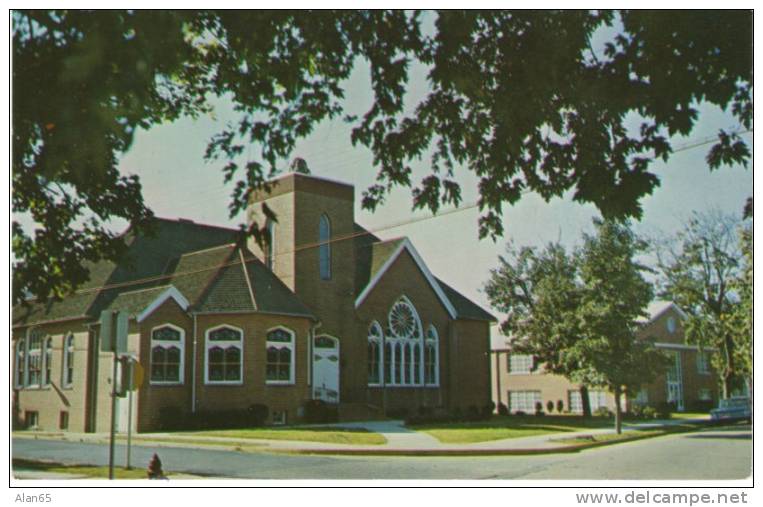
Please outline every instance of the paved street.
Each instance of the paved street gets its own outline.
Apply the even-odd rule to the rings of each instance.
[[[576,454],[498,457],[363,457],[297,456],[212,450],[205,449],[133,447],[133,465],[145,467],[154,451],[158,451],[166,470],[202,475],[210,475],[234,478],[269,479],[707,479],[743,479],[751,475],[751,429],[749,424],[639,441],[584,451]],[[13,439],[13,457],[106,465],[108,461],[108,447],[104,445],[27,439]],[[118,446],[117,463],[124,464],[124,446]]]

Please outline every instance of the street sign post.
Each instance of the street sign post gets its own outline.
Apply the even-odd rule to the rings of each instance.
[[[120,360],[118,354],[126,352],[127,346],[127,338],[129,318],[126,312],[117,312],[110,310],[105,310],[101,313],[100,322],[100,331],[101,351],[113,352],[112,391],[111,420],[110,435],[109,458],[109,479],[114,480],[114,468],[115,438],[117,418],[116,410],[119,393],[117,386],[118,378],[118,367]]]

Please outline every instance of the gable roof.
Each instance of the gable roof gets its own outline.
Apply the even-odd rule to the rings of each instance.
[[[673,301],[665,300],[657,300],[650,302],[646,309],[647,317],[639,318],[638,322],[647,324],[654,321],[667,311],[672,309],[679,315],[681,319],[686,319],[687,317],[686,313],[677,305]]]
[[[495,317],[461,294],[456,290],[443,282],[432,274],[408,238],[402,237],[383,241],[355,223],[356,271],[356,294],[355,307],[360,306],[387,271],[404,251],[408,252],[451,317],[455,319],[465,319],[495,321]]]
[[[153,235],[135,235],[127,232],[127,253],[120,263],[101,262],[90,265],[91,278],[80,290],[58,302],[13,308],[14,326],[18,326],[74,318],[95,319],[105,308],[124,310],[137,317],[153,304],[169,290],[173,298],[183,307],[198,311],[213,312],[256,311],[248,286],[253,285],[252,274],[263,279],[259,285],[275,285],[276,276],[266,268],[250,270],[250,265],[262,263],[244,248],[236,246],[237,230],[199,224],[186,220],[156,219]],[[314,317],[278,279],[277,298],[268,307],[271,311],[280,310],[286,313]],[[267,297],[271,291],[263,290],[263,297]]]

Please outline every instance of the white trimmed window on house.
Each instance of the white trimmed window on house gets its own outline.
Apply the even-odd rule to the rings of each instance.
[[[45,341],[44,354],[44,365],[43,386],[50,386],[52,378],[53,349],[53,341],[52,337],[48,337]]]
[[[648,392],[646,388],[641,388],[637,394],[636,398],[632,401],[637,405],[644,406],[648,405],[649,401]]]
[[[507,365],[508,373],[511,374],[530,374],[532,371],[534,363],[533,356],[524,354],[509,354]]]
[[[184,380],[185,332],[182,328],[169,324],[164,324],[153,329],[151,336],[151,375],[150,382],[157,385],[166,384],[182,384]]]
[[[436,328],[432,325],[430,325],[427,331],[425,346],[425,383],[429,385],[439,385],[439,337]]]
[[[607,407],[607,395],[606,391],[594,390],[589,390],[588,394],[590,409],[592,413],[601,407]],[[568,390],[568,404],[570,412],[579,413],[583,412],[582,398],[579,390]]]
[[[267,240],[265,256],[265,263],[267,268],[272,271],[274,267],[275,247],[276,225],[275,221],[269,218],[266,225],[267,236]]]
[[[711,389],[707,388],[702,388],[698,390],[698,400],[703,401],[712,401],[713,398]]]
[[[20,389],[24,387],[25,383],[25,370],[26,342],[24,339],[19,339],[16,344],[15,379],[15,386]]]
[[[26,368],[27,374],[25,384],[26,387],[39,387],[42,381],[43,355],[43,344],[44,336],[40,331],[35,329],[29,333],[26,355]]]
[[[520,411],[526,413],[534,413],[536,408],[537,403],[542,402],[540,390],[531,390],[513,391],[509,390],[508,393],[509,406],[508,408],[510,412],[515,412]]]
[[[367,340],[367,359],[368,375],[367,382],[369,386],[375,386],[381,384],[381,369],[383,362],[382,354],[383,332],[381,325],[376,320],[369,325]]]
[[[702,351],[698,351],[696,355],[697,372],[703,375],[707,375],[711,374],[709,353]]]
[[[290,384],[294,382],[294,332],[285,328],[281,327],[271,330],[267,333],[266,356],[266,382],[269,384]]]
[[[65,336],[63,346],[63,353],[62,382],[62,386],[66,388],[72,387],[73,383],[74,369],[74,335],[71,333]]]
[[[242,384],[243,368],[243,331],[232,326],[223,325],[206,331],[205,361],[205,384],[238,385]]]
[[[331,225],[327,214],[322,214],[319,220],[319,271],[321,280],[331,280],[331,246],[330,242],[331,238]]]

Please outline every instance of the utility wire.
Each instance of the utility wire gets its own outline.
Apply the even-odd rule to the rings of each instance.
[[[327,241],[306,243],[290,250],[278,252],[273,256],[281,256],[319,247],[325,245],[353,239],[367,235],[372,235],[376,233],[462,212],[477,208],[480,204],[472,201],[471,203],[444,211],[438,214],[395,222],[378,228],[372,231],[364,230],[334,238]],[[203,268],[154,276],[123,282],[75,290],[72,294],[82,294],[102,290],[106,290],[150,283],[180,277],[242,264],[240,259]],[[704,140],[678,147],[671,152],[674,153],[691,150],[717,141],[717,137],[712,137]],[[260,261],[257,257],[242,261],[245,263]],[[740,135],[751,133],[752,129],[734,133]],[[221,248],[234,245],[230,244],[211,248],[206,250]],[[531,190],[525,190],[520,193],[525,196]]]

